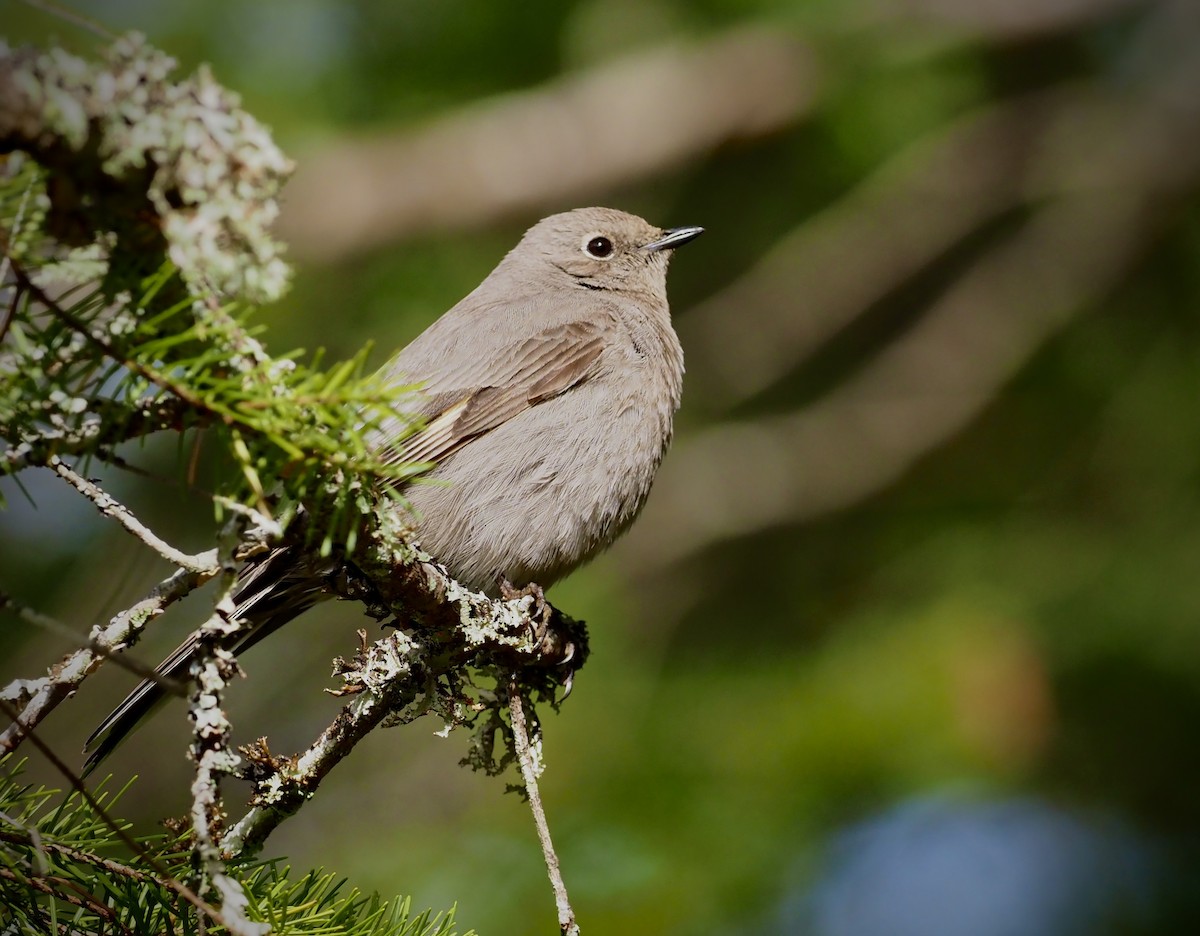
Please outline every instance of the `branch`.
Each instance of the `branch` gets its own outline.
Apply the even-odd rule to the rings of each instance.
[[[510,709],[514,745],[525,786],[525,790],[533,816],[556,901],[560,929],[564,936],[579,936],[579,929],[560,870],[558,858],[553,845],[537,781],[542,768],[540,761],[541,743],[540,727],[536,732],[535,742],[531,744],[519,682],[514,672],[508,687],[508,702]]]
[[[212,550],[196,555],[186,554],[167,543],[142,524],[130,510],[91,481],[80,476],[57,456],[51,456],[48,464],[50,468],[93,504],[102,514],[116,521],[129,532],[168,561],[186,570],[193,572],[215,574],[216,551]]]
[[[0,591],[0,611],[6,610],[14,614],[21,620],[64,639],[77,648],[88,648],[108,661],[144,679],[153,679],[171,694],[181,696],[185,694],[181,686],[174,681],[157,673],[154,669],[123,653],[110,650],[58,620],[17,601],[4,591]],[[3,691],[4,696],[13,702],[17,696],[11,694],[11,685]]]
[[[230,723],[222,707],[224,693],[228,680],[240,672],[236,659],[224,646],[252,625],[246,619],[237,617],[234,596],[238,586],[238,565],[234,557],[239,543],[238,531],[246,517],[235,515],[226,526],[220,538],[220,583],[213,613],[197,632],[196,657],[190,673],[194,687],[190,697],[190,716],[193,723],[192,756],[196,764],[196,775],[191,788],[192,796],[191,815],[194,840],[193,853],[200,880],[196,890],[202,896],[211,888],[221,896],[221,908],[230,931],[238,936],[261,936],[271,930],[269,924],[251,922],[245,915],[248,900],[240,884],[227,874],[220,850],[216,843],[223,814],[219,785],[221,776],[233,773],[240,759],[229,750]]]
[[[440,714],[451,728],[468,722],[479,709],[460,689],[467,668],[492,668],[508,673],[519,666],[527,688],[551,699],[563,676],[583,666],[588,653],[586,627],[551,608],[551,623],[542,634],[531,618],[532,595],[509,601],[489,599],[458,584],[439,566],[408,546],[394,550],[376,543],[358,566],[348,566],[337,588],[339,596],[362,601],[375,616],[396,615],[397,625],[405,627],[369,645],[361,631],[362,644],[353,662],[339,661],[337,671],[344,687],[337,694],[355,696],[305,752],[289,757],[272,755],[264,739],[242,750],[250,764],[245,775],[255,783],[250,810],[225,835],[220,844],[225,857],[254,855],[278,824],[296,813],[316,790],[323,779],[374,727],[409,722],[428,712]]]
[[[182,400],[166,398],[146,402],[131,412],[121,406],[121,414],[129,417],[121,420],[106,419],[103,415],[69,431],[55,428],[26,437],[0,454],[0,475],[13,474],[30,467],[48,466],[51,458],[57,455],[94,454],[103,459],[107,457],[106,450],[116,445],[167,429],[182,430],[186,418],[193,413],[191,407]],[[196,417],[194,425],[201,425],[203,420]]]
[[[69,845],[45,840],[34,827],[22,828],[22,832],[17,832],[0,829],[0,840],[11,844],[28,845],[38,852],[51,853],[62,856],[70,861],[92,865],[114,875],[145,883],[156,882],[154,875],[141,871],[123,863]],[[3,819],[16,827],[21,827],[10,817],[0,814]]]
[[[46,676],[36,680],[17,680],[0,692],[0,699],[22,707],[19,718],[0,736],[0,756],[16,748],[26,736],[24,727],[35,727],[63,701],[108,657],[134,644],[147,624],[162,614],[168,607],[208,581],[216,571],[198,572],[181,569],[154,587],[145,598],[114,616],[105,626],[97,625],[89,635],[88,646],[70,654],[49,670]],[[172,686],[172,691],[178,692],[178,686]]]

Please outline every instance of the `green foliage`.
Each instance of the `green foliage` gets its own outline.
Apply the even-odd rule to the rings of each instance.
[[[50,462],[59,454],[122,463],[113,446],[163,429],[199,432],[234,464],[211,493],[219,505],[233,500],[270,514],[271,500],[281,494],[307,508],[326,554],[340,541],[352,548],[360,524],[382,490],[387,496],[420,469],[367,446],[383,421],[389,421],[389,442],[399,442],[407,425],[397,416],[411,388],[388,386],[364,370],[368,348],[329,368],[296,353],[274,358],[261,346],[248,322],[253,301],[281,296],[289,272],[265,230],[276,213],[275,194],[291,166],[261,126],[202,68],[193,77],[173,78],[174,61],[132,35],[114,42],[103,63],[89,63],[60,50],[2,47],[15,111],[23,119],[5,124],[5,148],[18,150],[0,166],[0,230],[11,299],[0,323],[0,476]]]
[[[224,927],[208,925],[201,931],[192,905],[164,879],[186,883],[191,872],[187,839],[165,834],[135,838],[140,853],[131,856],[107,818],[75,792],[63,797],[59,791],[20,782],[22,765],[0,760],[0,923],[8,933],[39,934],[66,926],[75,932],[156,933],[225,933]],[[249,901],[247,915],[252,921],[268,923],[276,936],[452,936],[455,932],[454,911],[413,913],[409,898],[382,899],[379,895],[362,893],[334,874],[318,869],[296,877],[288,866],[275,861],[231,863],[229,873],[241,882]],[[129,787],[109,794],[100,783],[93,796],[108,815]],[[130,825],[118,819],[115,824],[124,830]]]
[[[384,419],[393,423],[413,387],[390,386],[364,370],[368,349],[325,369],[319,354],[306,364],[294,353],[275,358],[262,348],[248,322],[252,309],[236,301],[218,305],[213,297],[186,293],[170,265],[126,285],[112,298],[103,263],[49,247],[52,242],[37,231],[38,214],[27,209],[43,201],[45,174],[24,168],[0,184],[0,226],[15,232],[11,256],[19,278],[0,353],[0,436],[10,448],[0,459],[0,475],[45,462],[54,454],[110,457],[113,444],[160,429],[204,430],[206,441],[226,451],[237,468],[213,494],[266,509],[269,495],[279,489],[327,521],[320,529],[327,552],[336,541],[353,540],[358,519],[371,508],[378,490],[394,495],[395,484],[413,476],[422,467],[395,463],[368,447],[368,440]]]

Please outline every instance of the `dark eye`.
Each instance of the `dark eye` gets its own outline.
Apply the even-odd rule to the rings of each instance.
[[[587,243],[585,248],[588,254],[597,258],[604,258],[610,255],[613,250],[613,243],[607,238],[602,236],[598,236],[590,239]]]

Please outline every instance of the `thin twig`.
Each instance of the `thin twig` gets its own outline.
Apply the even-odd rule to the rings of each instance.
[[[115,39],[116,35],[96,21],[86,17],[74,10],[48,0],[22,0],[26,5],[50,14],[107,40]]]
[[[103,490],[94,482],[82,477],[57,456],[51,456],[48,465],[57,475],[65,480],[77,491],[93,503],[102,514],[116,521],[130,533],[172,563],[190,571],[204,573],[215,572],[212,551],[194,556],[180,551],[156,535],[137,519],[129,509]]]
[[[553,845],[537,782],[540,757],[535,754],[530,739],[524,711],[518,674],[514,672],[509,682],[508,695],[514,743],[528,798],[555,898],[561,932],[567,936],[577,936],[580,932],[560,870],[558,858]],[[540,735],[537,742],[540,753]]]
[[[0,868],[0,877],[6,878],[74,906],[91,911],[122,933],[133,935],[133,931],[118,920],[113,909],[99,900],[76,883],[60,876],[38,875],[25,876],[6,868]],[[77,895],[63,892],[64,887],[75,891]]]
[[[0,341],[3,341],[7,334],[12,321],[14,320],[21,295],[21,291],[14,283],[13,287],[12,298],[5,308],[3,320],[0,323]],[[2,287],[3,281],[2,275],[0,278],[0,287]],[[6,254],[3,261],[7,262],[7,256]]]
[[[0,813],[0,818],[24,832],[16,832],[0,829],[0,840],[11,844],[32,846],[40,853],[53,853],[74,862],[93,865],[110,873],[141,882],[153,882],[157,879],[152,875],[111,859],[71,846],[56,842],[45,841],[34,827],[25,826],[8,816]],[[44,877],[46,872],[38,873]]]
[[[216,298],[220,290],[206,280],[208,291],[202,298],[202,302],[196,309],[197,319],[207,320],[216,326],[218,335],[227,335],[231,340],[224,343],[229,350],[234,351],[241,360],[235,362],[243,372],[257,373],[260,378],[266,378],[260,368],[271,363],[272,359],[260,342],[246,331],[226,310]]]
[[[0,692],[0,698],[17,705],[24,705],[20,718],[0,735],[0,755],[10,752],[18,746],[25,736],[23,726],[35,726],[68,697],[99,665],[105,654],[133,645],[148,623],[162,614],[168,607],[208,581],[212,574],[179,569],[169,577],[156,585],[145,598],[114,616],[107,624],[95,627],[89,637],[89,646],[76,651],[52,667],[44,677],[31,681],[15,681]]]
[[[129,370],[180,399],[194,410],[231,425],[237,420],[230,414],[215,411],[199,396],[189,388],[173,380],[168,376],[131,358],[87,327],[85,323],[52,298],[8,255],[15,276],[19,284],[53,315],[112,360],[119,362]]]
[[[157,883],[174,891],[207,916],[216,924],[228,926],[220,911],[201,898],[184,884],[171,876],[169,872],[116,822],[90,792],[85,784],[34,731],[32,726],[23,723],[17,709],[4,699],[0,697],[0,711],[12,720],[73,788],[88,804],[105,825],[141,860],[155,871]]]
[[[229,680],[239,672],[235,656],[225,646],[252,625],[248,619],[238,616],[235,597],[238,586],[238,564],[235,557],[246,521],[263,520],[257,513],[249,517],[236,515],[221,530],[219,550],[221,558],[220,584],[211,616],[197,631],[196,656],[191,669],[193,688],[188,706],[193,725],[192,755],[196,765],[191,808],[194,859],[200,878],[196,891],[202,895],[210,888],[219,894],[228,929],[236,936],[264,936],[271,926],[251,921],[244,915],[248,900],[240,884],[228,875],[217,840],[223,817],[220,777],[234,773],[241,760],[229,747],[231,725],[223,709],[224,691]]]
[[[83,635],[65,623],[17,601],[4,591],[0,591],[0,611],[9,611],[22,620],[68,641],[78,649],[88,649],[108,661],[142,678],[154,681],[170,694],[178,696],[185,696],[185,691],[179,682],[163,675],[139,660],[100,644],[92,637]]]
[[[19,236],[24,220],[25,213],[30,194],[34,185],[34,179],[31,178],[25,189],[17,212],[7,236],[7,243]],[[13,320],[20,301],[21,289],[15,282],[12,286],[12,297],[6,308],[3,320],[0,323],[0,342],[4,339]],[[11,259],[6,249],[0,261],[0,288],[4,287],[8,280],[10,269]]]
[[[190,412],[182,400],[161,399],[140,404],[135,412],[127,414],[129,418],[119,422],[105,418],[101,411],[99,420],[86,422],[76,428],[65,432],[57,427],[41,433],[32,433],[23,437],[12,447],[0,453],[0,474],[14,474],[29,467],[45,466],[53,455],[78,454],[86,452],[104,458],[102,452],[104,448],[166,429],[182,430],[182,418]],[[203,425],[203,414],[197,414],[196,425]]]
[[[0,819],[11,826],[22,830],[23,836],[16,833],[9,833],[4,830],[0,830],[0,840],[9,841],[15,841],[31,846],[35,855],[36,873],[41,876],[47,876],[50,872],[50,866],[46,856],[48,851],[39,829],[34,825],[28,825],[0,810]]]

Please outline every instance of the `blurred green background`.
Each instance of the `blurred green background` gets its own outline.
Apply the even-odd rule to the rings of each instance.
[[[674,259],[669,291],[689,366],[676,439],[645,514],[623,543],[552,591],[554,603],[591,624],[593,655],[560,713],[545,712],[545,802],[584,933],[1018,934],[1197,932],[1200,730],[1200,5],[1191,0],[548,1],[102,0],[77,6],[113,30],[139,29],[189,70],[206,61],[299,163],[279,227],[299,271],[288,299],[261,314],[272,350],[320,346],[341,357],[374,340],[380,362],[473,287],[538,216],[588,203],[627,208],[663,226],[703,224],[709,233]],[[373,736],[269,842],[269,852],[435,908],[458,901],[460,924],[488,935],[554,931],[553,903],[527,808],[502,783],[458,768],[465,739],[421,723]],[[15,495],[0,520],[3,587],[81,629],[140,595],[164,570],[49,481],[30,477],[36,512]],[[349,606],[321,608],[248,657],[233,716],[244,740],[267,733],[276,752],[303,747],[335,713],[327,666],[368,622]],[[187,804],[186,724],[178,705],[140,732],[109,762],[116,776],[142,775],[123,807],[144,829]],[[209,509],[175,490],[121,477],[112,483],[161,533],[198,549],[213,535]],[[71,754],[131,678],[104,671],[47,722],[44,733]],[[92,52],[100,40],[21,3],[3,3],[6,36]],[[37,675],[62,647],[5,620],[0,681]],[[152,661],[188,629],[187,613],[165,621],[137,652]],[[138,456],[167,470],[177,453],[167,444]]]

